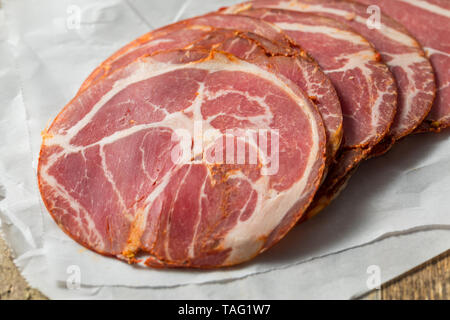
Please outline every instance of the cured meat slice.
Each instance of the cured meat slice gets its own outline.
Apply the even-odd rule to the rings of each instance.
[[[239,13],[265,20],[277,26],[311,55],[319,64],[331,80],[335,87],[341,100],[341,105],[344,115],[344,148],[373,146],[383,137],[391,124],[396,108],[393,99],[396,95],[393,77],[384,64],[379,62],[379,55],[366,40],[345,26],[333,20],[319,16],[286,10],[266,9],[250,9]]]
[[[433,70],[420,45],[408,32],[403,26],[394,20],[384,15],[380,15],[379,26],[371,17],[374,13],[365,5],[345,0],[261,0],[242,5],[244,9],[250,5],[255,8],[266,7],[313,13],[333,18],[350,27],[359,33],[373,44],[396,79],[398,90],[398,104],[396,117],[389,133],[381,145],[377,146],[376,153],[381,154],[389,150],[395,141],[413,132],[427,116],[431,108],[435,94],[435,84]],[[370,4],[375,1],[365,0]]]
[[[152,267],[189,267],[208,268],[234,265],[250,259],[279,241],[299,219],[310,202],[321,180],[325,162],[325,134],[321,117],[313,103],[289,80],[256,64],[243,61],[229,54],[213,50],[176,50],[142,57],[92,84],[76,96],[61,112],[43,135],[38,171],[39,186],[44,203],[58,225],[70,236],[84,246],[102,254]]]
[[[293,11],[266,8],[254,9],[247,6],[247,10],[239,10],[240,13],[265,20],[278,26],[289,36],[315,58],[324,71],[330,78],[340,98],[344,119],[344,133],[343,150],[330,168],[329,173],[317,195],[315,202],[324,204],[330,202],[334,197],[337,185],[344,185],[343,180],[348,179],[350,173],[369,153],[374,146],[378,144],[388,131],[393,121],[396,109],[397,97],[395,82],[392,75],[384,64],[380,62],[379,55],[365,39],[337,21],[321,16]],[[315,211],[312,206],[311,211]]]
[[[86,79],[81,88],[81,91],[91,83],[121,67],[126,65],[141,56],[147,54],[151,54],[156,52],[187,47],[197,40],[218,28],[252,32],[270,40],[278,45],[282,46],[285,50],[296,51],[296,48],[291,48],[289,38],[279,29],[269,24],[259,20],[240,16],[230,17],[214,14],[210,14],[178,22],[147,33],[123,47],[106,60]]]
[[[402,23],[424,47],[424,49],[434,68],[436,78],[437,88],[436,98],[430,113],[419,129],[419,131],[437,131],[450,126],[450,43],[449,39],[450,21],[450,1],[446,0],[391,0],[387,1],[383,0],[360,0],[360,2],[372,5],[377,5],[381,8],[383,12]]]
[[[331,164],[341,144],[343,131],[342,126],[343,119],[339,99],[335,90],[329,79],[321,70],[315,62],[306,56],[290,55],[289,52],[266,39],[251,33],[243,33],[227,30],[216,30],[215,32],[211,32],[208,36],[192,44],[196,48],[215,48],[219,50],[231,53],[239,58],[263,65],[269,63],[270,67],[266,66],[266,68],[274,69],[279,73],[294,83],[310,97],[317,105],[324,123],[327,140],[327,164]]]
[[[333,86],[328,78],[314,61],[299,48],[292,45],[292,41],[278,28],[261,20],[243,16],[210,14],[176,23],[144,35],[121,49],[109,58],[98,67],[85,82],[82,88],[86,88],[91,83],[121,67],[126,65],[140,56],[168,49],[180,49],[193,46],[212,47],[229,52],[238,57],[245,60],[253,60],[263,56],[270,56],[271,63],[278,71],[297,85],[312,98],[317,105],[324,121],[327,138],[327,158],[329,162],[333,160],[341,144],[343,132],[342,127],[342,113],[339,99]],[[241,30],[236,31],[230,27]]]

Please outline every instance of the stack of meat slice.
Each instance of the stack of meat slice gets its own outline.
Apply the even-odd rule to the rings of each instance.
[[[308,47],[318,47],[317,43],[323,43],[323,35],[334,33],[341,37],[342,33],[338,30],[333,32],[320,23],[315,23],[314,28],[308,27],[301,23],[302,17],[309,17],[316,14],[334,19],[342,24],[341,29],[350,28],[356,31],[363,36],[378,50],[381,59],[388,67],[396,81],[398,96],[396,116],[388,133],[379,144],[367,150],[365,156],[353,155],[360,160],[370,155],[380,155],[387,151],[395,141],[413,132],[422,122],[430,111],[435,93],[435,84],[432,68],[420,45],[408,32],[403,26],[387,16],[380,14],[378,20],[371,21],[371,10],[366,6],[352,1],[328,0],[261,0],[242,4],[227,9],[226,12],[238,13],[247,15],[256,16],[276,24],[289,34],[297,33],[295,40],[299,41],[308,50],[314,51]],[[331,201],[335,197],[345,184],[350,176],[349,172],[355,167],[356,161],[350,166],[345,158],[346,170],[340,174],[341,164],[337,170],[333,170],[338,175],[327,178],[333,180],[323,186],[315,201],[316,205],[312,206],[308,215],[314,215]],[[330,51],[321,50],[326,57],[346,62],[346,57],[340,57],[342,47],[335,47],[334,55],[330,55]],[[349,116],[357,122],[362,121],[351,112]],[[368,127],[365,128],[364,134],[368,134]],[[346,99],[348,95],[340,99]],[[342,72],[343,77],[347,76]]]
[[[366,5],[350,1],[300,0],[262,0],[248,2],[170,25],[148,33],[125,46],[102,63],[84,82],[74,99],[66,105],[43,135],[38,172],[39,186],[44,203],[57,224],[77,242],[99,253],[143,266],[213,268],[242,263],[265,251],[284,237],[295,224],[319,212],[334,199],[362,160],[387,152],[397,140],[415,131],[440,130],[450,122],[448,103],[448,67],[449,47],[428,35],[433,26],[408,30],[415,17],[423,14],[438,15],[444,26],[449,24],[449,8],[436,9],[448,5],[438,0],[414,1],[406,27],[386,15],[372,16]],[[436,72],[416,39],[428,41],[426,51],[435,66],[445,66],[438,73],[438,99],[434,105]],[[403,8],[403,0],[378,2],[396,17]]]
[[[409,32],[421,43],[427,56],[430,60],[434,68],[437,88],[435,100],[431,111],[425,121],[420,124],[419,131],[439,131],[450,126],[450,42],[448,33],[450,29],[450,1],[446,0],[359,0],[359,2],[380,7],[382,11],[406,27]]]

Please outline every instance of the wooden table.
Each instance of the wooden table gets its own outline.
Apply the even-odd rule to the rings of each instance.
[[[362,297],[363,299],[378,300],[407,299],[431,299],[435,300],[442,299],[450,300],[450,249],[444,253],[394,279],[384,284],[380,290],[376,290]]]
[[[372,300],[387,299],[450,299],[450,249],[448,251],[437,257],[419,266],[399,277],[383,285],[381,289],[370,293],[359,298]],[[4,241],[0,238],[0,299],[45,299],[46,297],[37,290],[30,288],[13,263],[10,252],[7,247]]]
[[[4,240],[0,237],[0,300],[15,300],[19,299],[22,300],[31,299],[35,300],[40,299],[46,299],[46,297],[36,289],[32,289],[21,275],[12,260],[11,253]]]

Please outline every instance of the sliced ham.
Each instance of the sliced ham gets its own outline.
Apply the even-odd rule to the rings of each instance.
[[[44,203],[58,225],[69,235],[81,244],[99,253],[127,261],[153,267],[189,267],[208,268],[234,265],[250,259],[279,241],[304,213],[320,183],[325,163],[326,139],[321,117],[313,103],[297,86],[273,69],[269,73],[270,62],[249,63],[224,52],[192,49],[171,51],[144,56],[89,85],[68,104],[44,133],[38,169],[39,186]],[[244,130],[261,130],[269,135],[243,140],[229,132]],[[245,145],[245,160],[252,154],[257,155],[255,164],[241,163],[231,150],[239,150],[239,145]],[[186,131],[192,139],[183,140]],[[187,147],[188,157],[182,152]],[[217,161],[221,153],[223,162]],[[276,162],[278,170],[272,170]]]
[[[337,191],[336,185],[344,186],[343,180],[347,180],[351,171],[356,167],[387,134],[395,116],[397,101],[397,93],[394,78],[384,63],[380,62],[380,56],[364,38],[336,20],[312,14],[293,11],[266,8],[254,9],[250,6],[243,6],[236,9],[230,8],[228,12],[234,12],[262,19],[279,27],[315,59],[332,81],[340,98],[344,119],[344,141],[342,146],[343,150],[330,168],[329,173],[316,198],[315,202],[323,204],[329,203],[334,198]],[[311,212],[317,212],[313,205]]]
[[[259,19],[236,15],[209,14],[179,22],[148,33],[127,45],[111,56],[96,69],[83,84],[81,91],[100,78],[126,65],[140,56],[168,49],[181,49],[187,47],[215,47],[231,53],[244,60],[254,60],[263,55],[270,56],[271,63],[280,73],[300,87],[317,105],[324,121],[327,138],[327,158],[329,163],[333,160],[341,144],[343,134],[342,115],[340,102],[333,85],[314,60],[298,47],[293,46],[293,42],[278,28]]]
[[[437,131],[450,126],[450,42],[449,38],[450,22],[450,1],[446,0],[360,0],[360,2],[370,5],[378,5],[383,12],[402,23],[422,45],[434,68],[437,86],[436,98],[430,113],[419,129],[419,131]]]
[[[121,67],[125,66],[140,56],[166,50],[177,49],[190,46],[193,42],[197,41],[212,31],[217,28],[228,29],[252,32],[270,40],[286,50],[294,51],[297,49],[291,48],[289,39],[281,30],[269,24],[256,19],[252,19],[238,16],[232,18],[214,14],[210,14],[178,22],[147,33],[126,45],[103,62],[85,81],[81,87],[81,91],[91,83]]]
[[[411,133],[419,126],[429,113],[434,99],[436,87],[432,67],[420,45],[401,24],[385,15],[380,14],[380,26],[370,25],[374,20],[370,18],[374,13],[365,5],[345,0],[260,0],[241,5],[241,7],[251,6],[254,8],[269,7],[317,14],[333,18],[350,27],[359,33],[372,43],[380,54],[394,76],[396,80],[398,89],[398,100],[397,115],[389,133],[382,143],[374,150],[374,154],[379,155],[390,149],[394,142]],[[377,1],[365,0],[369,4],[373,4]]]

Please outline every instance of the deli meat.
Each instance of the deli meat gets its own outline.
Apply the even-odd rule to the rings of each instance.
[[[289,52],[266,39],[254,34],[246,33],[238,33],[234,31],[218,30],[211,33],[205,38],[191,44],[197,48],[215,48],[230,53],[244,60],[259,64],[267,69],[272,69],[294,83],[316,103],[324,124],[327,141],[327,164],[329,165],[334,159],[341,144],[343,133],[343,119],[340,102],[334,87],[329,79],[322,71],[317,64],[307,56],[290,55]],[[266,65],[268,62],[270,66]]]
[[[253,32],[260,35],[285,48],[290,48],[289,40],[280,30],[269,24],[258,20],[237,16],[233,18],[214,14],[197,17],[175,23],[147,33],[126,45],[107,59],[98,67],[94,71],[85,81],[81,87],[80,91],[96,80],[128,64],[143,55],[168,50],[187,47],[217,28],[228,29]]]
[[[272,23],[280,28],[316,60],[333,83],[341,100],[341,105],[344,117],[344,148],[363,147],[374,145],[385,135],[391,124],[396,110],[396,89],[392,75],[383,63],[380,63],[378,54],[365,39],[337,21],[315,15],[286,10],[266,9],[250,9],[242,11],[237,11],[241,14],[251,16]]]
[[[434,99],[436,87],[432,67],[420,45],[401,24],[384,15],[380,15],[380,21],[375,21],[374,11],[368,10],[368,6],[351,1],[341,0],[262,0],[250,2],[253,8],[266,7],[285,9],[318,14],[335,19],[349,26],[370,41],[381,55],[383,60],[388,66],[396,79],[398,90],[398,104],[396,117],[390,131],[382,145],[378,146],[375,151],[379,154],[388,150],[395,141],[411,133],[419,126],[429,113]],[[405,15],[406,9],[398,9],[398,16],[402,15],[409,21],[415,25],[414,19],[410,19],[410,15]],[[427,25],[434,24],[436,20],[429,17]],[[365,0],[366,4],[375,4],[377,1]],[[384,3],[393,3],[398,2],[388,0]],[[428,38],[429,34],[421,33]]]
[[[436,99],[430,113],[420,129],[422,131],[432,130],[437,131],[450,126],[450,42],[449,38],[450,22],[450,1],[446,0],[360,0],[360,2],[373,5],[378,5],[383,12],[402,23],[419,41],[422,45],[434,68],[437,85]]]
[[[325,163],[325,133],[320,114],[309,98],[284,76],[260,66],[270,66],[270,62],[249,63],[230,54],[214,50],[193,49],[169,51],[144,56],[87,86],[66,106],[44,133],[38,170],[39,186],[45,205],[59,226],[76,241],[97,252],[128,261],[154,267],[196,267],[207,268],[233,265],[247,260],[264,251],[282,238],[304,213],[320,183]]]
[[[75,96],[43,132],[37,172],[39,189],[45,206],[59,227],[78,243],[96,252],[139,266],[157,268],[216,268],[236,265],[252,259],[280,241],[296,224],[314,215],[325,207],[339,194],[363,160],[384,153],[399,139],[415,131],[438,131],[450,125],[449,63],[450,49],[446,34],[449,28],[450,6],[447,0],[255,0],[175,23],[147,33],[119,49],[96,68],[83,83]],[[379,14],[378,5],[389,15]]]
[[[317,105],[322,116],[325,127],[327,139],[327,158],[329,163],[333,160],[341,144],[343,133],[343,120],[340,102],[334,87],[327,76],[321,70],[315,61],[299,48],[292,45],[292,40],[277,27],[258,19],[236,15],[209,14],[179,22],[148,33],[127,45],[114,54],[99,66],[84,83],[83,88],[87,87],[100,78],[126,65],[140,56],[168,49],[181,49],[187,47],[217,48],[230,53],[244,60],[258,60],[262,57],[269,56],[272,67],[295,84],[312,98]],[[233,27],[239,30],[229,29]]]
[[[343,185],[343,180],[348,179],[350,173],[369,153],[374,146],[378,144],[387,133],[394,119],[396,110],[397,96],[395,81],[384,63],[379,62],[379,55],[365,39],[337,21],[317,15],[286,10],[262,8],[254,9],[248,7],[237,11],[241,14],[259,18],[274,24],[279,27],[315,59],[332,81],[340,98],[343,115],[344,134],[343,149],[330,170],[328,175],[317,196],[322,204],[331,201],[338,190],[336,185]]]

